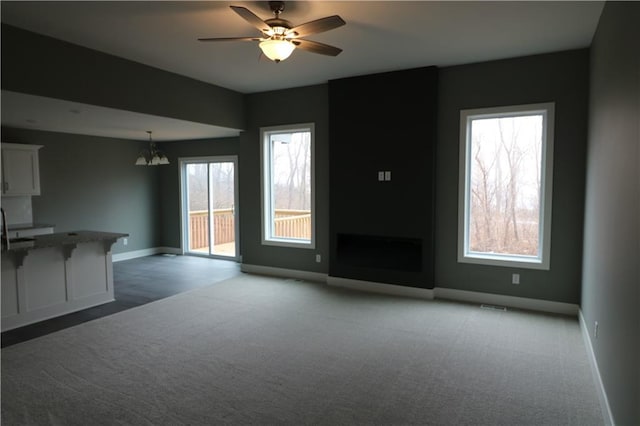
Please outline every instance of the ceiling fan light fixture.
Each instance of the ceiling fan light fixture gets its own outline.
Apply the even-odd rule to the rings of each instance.
[[[336,56],[343,50],[336,47],[313,41],[302,37],[331,30],[342,26],[347,23],[338,15],[329,16],[311,21],[295,26],[285,19],[280,18],[280,14],[284,11],[284,1],[269,1],[269,6],[274,14],[274,18],[263,20],[245,7],[230,5],[232,10],[261,33],[261,37],[226,37],[198,38],[198,40],[207,42],[218,41],[228,41],[233,40],[259,42],[259,46],[266,57],[277,63],[288,58],[296,48],[314,53],[331,56]]]
[[[259,46],[263,53],[270,59],[276,62],[279,62],[288,58],[296,47],[292,42],[286,40],[271,39],[260,42]]]

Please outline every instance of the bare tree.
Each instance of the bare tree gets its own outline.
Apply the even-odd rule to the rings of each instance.
[[[532,126],[521,117],[489,119],[472,132],[472,153],[473,157],[470,194],[471,199],[470,236],[470,248],[475,251],[520,254],[536,254],[537,248],[539,197],[531,194],[539,194],[540,186],[540,133],[535,126],[536,132],[531,131]]]
[[[516,211],[516,207],[518,202],[518,174],[520,169],[520,165],[524,154],[518,145],[519,127],[514,125],[511,126],[511,134],[506,138],[503,119],[498,119],[498,126],[501,146],[506,154],[506,160],[508,164],[509,179],[507,185],[507,197],[505,200],[505,219],[503,241],[505,247],[509,245],[510,236],[509,233],[509,224],[511,224],[513,231],[513,238],[516,242],[519,241],[518,222]]]
[[[274,188],[275,192],[275,203],[277,208],[285,209],[306,210],[310,209],[310,134],[307,132],[291,134],[291,141],[283,142],[273,147]]]

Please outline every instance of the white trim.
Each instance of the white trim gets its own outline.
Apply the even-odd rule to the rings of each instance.
[[[113,262],[117,262],[127,260],[143,257],[159,254],[182,254],[182,250],[180,248],[166,247],[156,247],[152,248],[131,251],[112,255]]]
[[[338,277],[328,276],[327,279],[327,285],[364,291],[399,296],[411,297],[432,300],[434,299],[434,293],[433,289],[410,287],[401,285],[397,285],[350,279]]]
[[[260,129],[260,162],[261,194],[261,243],[264,245],[308,249],[316,249],[316,230],[315,226],[316,214],[315,200],[316,196],[315,179],[315,123],[311,122],[307,123],[262,127]],[[270,135],[273,133],[286,133],[289,132],[310,132],[310,155],[311,159],[310,170],[310,175],[311,197],[310,201],[311,221],[311,236],[310,240],[301,240],[280,238],[276,238],[271,236],[273,234],[271,213],[274,203],[271,189],[272,175],[271,152]]]
[[[327,278],[327,274],[307,271],[289,269],[257,265],[245,264],[244,263],[239,266],[242,272],[261,275],[299,279],[308,281],[325,283]]]
[[[541,103],[462,110],[460,112],[459,171],[458,196],[458,262],[485,265],[529,269],[550,270],[551,229],[553,176],[554,132],[555,102]],[[469,251],[469,228],[465,225],[469,224],[470,206],[469,196],[471,176],[469,172],[471,168],[471,120],[478,119],[508,117],[515,117],[532,114],[539,114],[543,116],[541,137],[540,202],[539,225],[540,231],[538,252],[537,256],[527,256],[503,254],[494,254]]]
[[[64,309],[60,309],[60,305],[55,305],[49,306],[32,311],[25,312],[21,314],[2,318],[1,321],[2,325],[0,330],[3,332],[32,324],[83,310],[115,301],[113,294],[106,292],[92,295],[79,299],[69,301],[65,303]]]
[[[178,169],[179,179],[179,193],[180,204],[179,208],[180,216],[180,252],[175,254],[184,254],[205,256],[218,259],[240,261],[240,241],[239,214],[240,210],[239,201],[239,164],[237,155],[212,155],[214,156],[191,157],[178,157],[179,165]],[[234,171],[234,203],[233,208],[234,212],[235,252],[236,256],[225,256],[214,254],[203,254],[187,250],[188,244],[188,229],[189,223],[185,219],[184,215],[188,201],[188,180],[186,177],[186,166],[190,164],[206,164],[208,175],[210,172],[210,163],[223,163],[226,162],[233,163]],[[210,179],[207,179],[207,186],[210,185]],[[208,186],[207,193],[211,192]],[[213,228],[209,226],[210,231]]]
[[[178,157],[178,171],[179,193],[179,214],[180,244],[180,248],[181,254],[185,253],[184,247],[186,246],[185,241],[187,237],[187,231],[184,227],[188,226],[185,221],[184,214],[184,207],[186,203],[185,199],[187,195],[187,189],[186,187],[187,183],[185,178],[184,180],[185,173],[184,158]]]
[[[614,419],[600,373],[590,336],[590,333],[581,309],[579,309],[579,319],[582,336],[586,347],[588,360],[591,367],[595,382],[596,382],[596,389],[598,396],[605,425],[615,425]]]
[[[330,276],[326,274],[306,271],[247,264],[241,264],[241,272],[299,279],[310,281],[326,283],[331,286],[342,287],[363,291],[400,296],[413,297],[430,300],[439,299],[503,306],[534,311],[551,313],[574,316],[578,316],[579,306],[575,304],[538,299],[479,292],[437,287],[430,289],[359,280]]]
[[[445,299],[468,302],[507,306],[507,307],[560,314],[566,315],[577,316],[579,308],[578,304],[574,304],[545,300],[487,293],[437,287],[434,289],[436,299]]]

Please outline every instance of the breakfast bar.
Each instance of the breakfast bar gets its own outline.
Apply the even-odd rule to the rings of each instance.
[[[93,231],[76,231],[33,236],[29,238],[14,238],[2,251],[1,292],[1,330],[4,331],[105,303],[113,301],[114,297],[111,247],[120,238],[129,234]]]

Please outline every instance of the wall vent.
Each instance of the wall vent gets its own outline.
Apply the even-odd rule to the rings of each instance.
[[[507,308],[504,306],[494,305],[482,304],[480,305],[481,309],[493,310],[502,311],[507,311]]]

